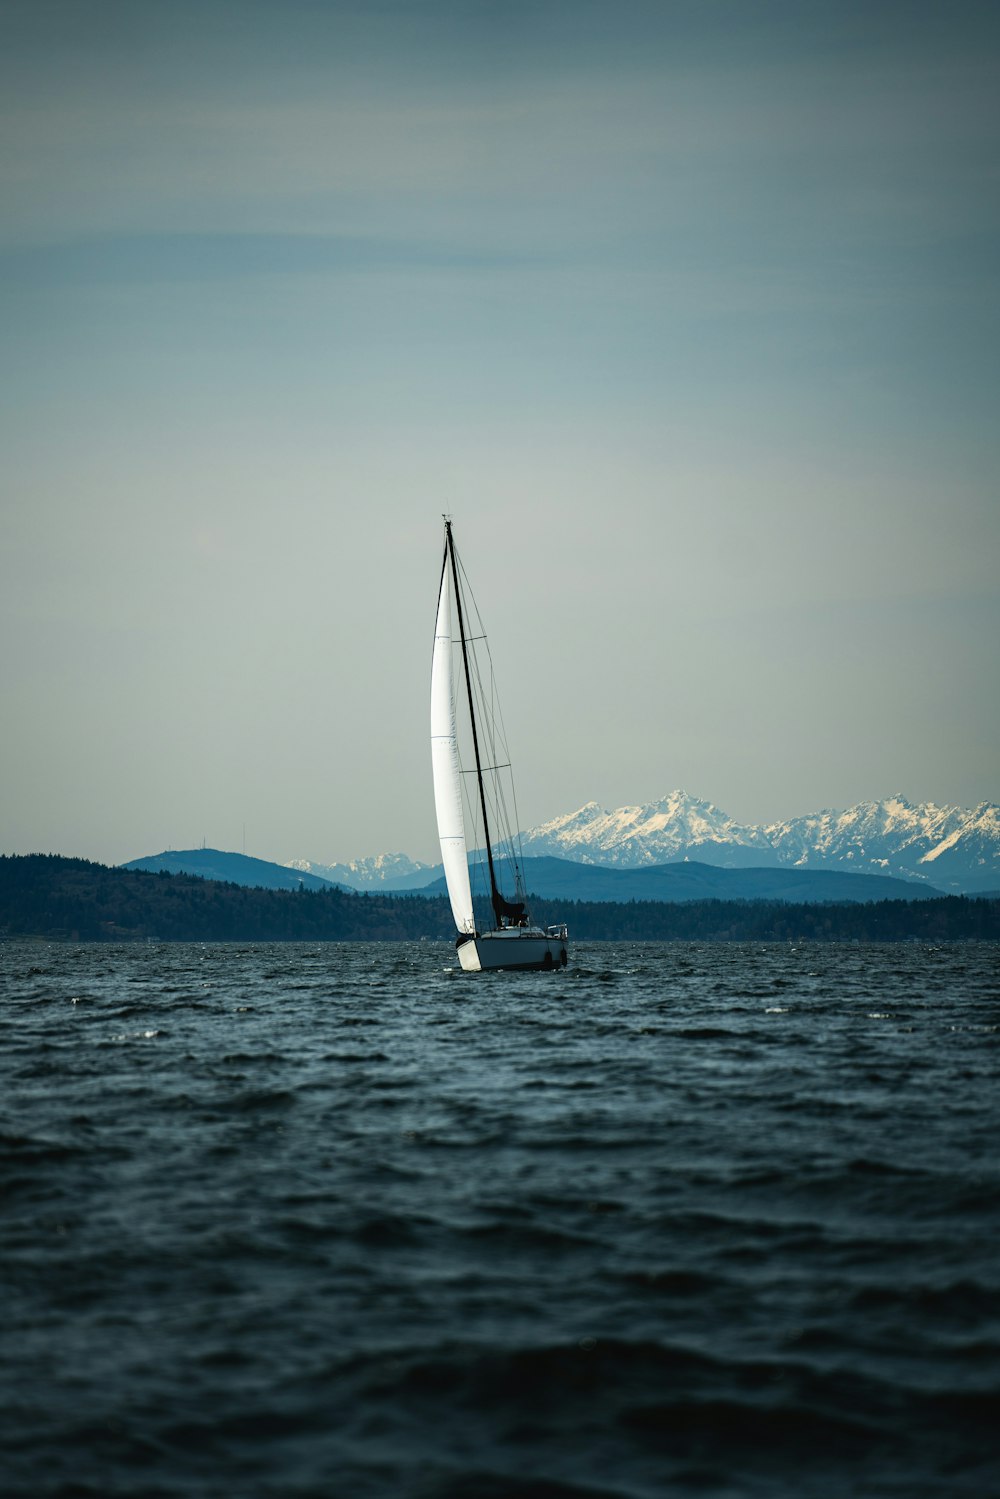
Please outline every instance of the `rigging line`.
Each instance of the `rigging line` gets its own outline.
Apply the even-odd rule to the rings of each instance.
[[[496,690],[496,681],[490,657],[490,675],[491,689],[488,716],[491,750],[496,760],[496,747],[498,742],[505,756],[504,768],[510,767],[510,752],[498,694]],[[506,821],[506,837],[513,842],[514,833],[519,833],[516,805],[516,788],[511,777],[511,791],[514,802],[514,830],[512,830],[503,787],[499,788],[503,805],[503,815]],[[482,678],[477,659],[476,666],[480,698],[485,710],[486,706],[486,693],[482,683]],[[487,643],[487,654],[489,657],[489,648]]]
[[[473,652],[473,661],[476,675],[477,691],[486,720],[485,726],[493,758],[498,760],[497,749],[498,743],[509,763],[510,753],[505,734],[502,730],[502,720],[496,688],[495,675],[492,670],[492,662],[490,674],[491,691],[488,698],[483,682],[477,654]]]
[[[509,767],[509,750],[506,744],[496,731],[495,715],[490,711],[490,706],[483,683],[481,670],[477,655],[474,651],[470,660],[475,674],[476,695],[480,705],[480,710],[483,720],[480,726],[487,741],[490,753],[494,761]],[[498,752],[498,748],[507,756],[506,760],[501,762]]]
[[[483,682],[478,653],[474,648],[471,653],[475,672],[476,689],[492,759],[499,760],[496,752],[498,740],[507,759],[499,765],[485,768],[493,774],[491,786],[499,843],[502,847],[505,860],[512,865],[516,886],[523,887],[522,865],[523,861],[523,847],[514,781],[512,774],[510,790],[514,813],[512,825],[504,784],[496,773],[499,768],[510,769],[510,755],[489,642],[476,598],[463,565],[459,559],[458,564],[480,634],[465,638],[472,643],[481,642],[485,648],[489,671],[490,690],[488,698]],[[467,687],[472,687],[466,655]],[[480,778],[480,789],[485,799],[485,786]],[[453,564],[456,559],[455,549],[452,543]],[[491,876],[495,877],[491,858]]]
[[[462,575],[464,591],[474,611],[479,634],[468,638],[484,643],[489,667],[491,690],[488,697],[482,684],[482,675],[477,652],[472,653],[475,665],[480,702],[483,709],[488,715],[488,727],[495,724],[498,718],[502,722],[496,690],[496,680],[488,638],[476,598],[463,565],[459,560]]]
[[[507,804],[506,790],[502,781],[496,779],[494,783],[494,800],[498,829],[502,829],[505,858],[513,867],[515,884],[523,887],[523,845],[516,794],[516,785],[511,775],[510,791],[513,808],[513,820]],[[482,636],[489,665],[490,691],[488,704],[477,652],[473,652],[478,694],[492,748],[498,738],[508,759],[500,768],[510,768],[509,750],[488,639],[484,631]]]
[[[521,837],[520,820],[517,806],[516,785],[512,775],[510,788],[514,814],[512,824],[506,805],[506,798],[503,786],[499,788],[503,806],[503,814],[506,824],[507,839],[511,847],[512,858],[523,860],[523,843]],[[510,754],[499,696],[496,690],[496,681],[489,644],[484,632],[485,646],[490,669],[492,720],[509,761]],[[514,853],[515,841],[517,851]]]
[[[512,837],[504,782],[497,772],[502,769],[509,769],[509,763],[496,766],[492,771],[488,789],[494,809],[495,827],[493,845],[495,858],[501,854],[505,865],[517,860],[514,841]]]

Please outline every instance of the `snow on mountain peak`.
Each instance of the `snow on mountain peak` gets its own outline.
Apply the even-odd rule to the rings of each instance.
[[[664,862],[701,843],[767,847],[767,841],[759,830],[744,828],[712,804],[677,789],[654,802],[605,811],[593,803],[533,828],[521,836],[525,855],[564,857],[582,862],[633,865]]]
[[[763,827],[740,824],[713,804],[676,789],[654,802],[603,811],[595,802],[526,831],[521,838],[526,856],[550,856],[626,868],[690,857],[708,862],[754,862],[862,869],[919,880],[931,877],[938,886],[987,889],[1000,884],[1000,807],[985,802],[973,811],[930,803],[914,804],[900,792],[843,809],[829,809]]]
[[[358,889],[387,888],[418,883],[424,874],[431,877],[435,866],[411,859],[408,855],[396,852],[376,855],[340,863],[320,864],[304,860],[289,860],[286,866],[318,875],[322,878]]]

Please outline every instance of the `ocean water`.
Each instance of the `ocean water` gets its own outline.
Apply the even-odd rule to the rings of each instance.
[[[1000,1492],[1000,954],[996,947],[593,944],[574,947],[568,970],[542,975],[462,975],[446,944],[81,946],[9,942],[0,946],[0,1258],[0,1489],[6,1496],[412,1496],[416,1499],[655,1499],[659,1496],[986,1496]]]

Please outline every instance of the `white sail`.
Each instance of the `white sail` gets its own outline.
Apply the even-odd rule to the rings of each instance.
[[[442,577],[435,631],[431,679],[431,741],[434,791],[437,822],[445,876],[456,926],[460,933],[473,933],[475,929],[464,826],[461,770],[458,748],[454,685],[450,562],[446,559]]]

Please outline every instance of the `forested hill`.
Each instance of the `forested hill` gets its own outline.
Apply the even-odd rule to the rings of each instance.
[[[286,891],[248,887],[187,874],[129,870],[50,855],[0,857],[0,931],[8,935],[39,935],[83,941],[170,940],[395,940],[452,934],[450,910],[447,899],[415,902],[395,897],[352,895],[336,889]]]
[[[453,939],[454,929],[447,899],[347,893],[334,889],[293,892],[243,887],[186,875],[132,871],[52,855],[0,856],[0,936],[82,941],[268,941]],[[674,905],[657,901],[609,902],[532,901],[532,914],[541,923],[566,921],[576,940],[755,940],[892,941],[1000,940],[1000,900],[945,896],[938,900],[805,905],[768,901],[703,900]]]

